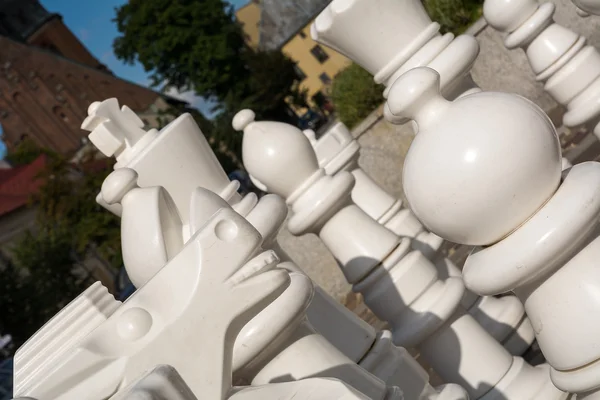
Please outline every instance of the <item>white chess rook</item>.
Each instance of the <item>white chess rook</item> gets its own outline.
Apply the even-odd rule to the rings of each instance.
[[[121,190],[116,198],[109,196],[109,203],[100,195],[98,201],[109,209],[115,210],[115,205],[119,205],[118,212],[122,219],[123,252],[126,267],[133,281],[141,274],[140,286],[151,273],[147,269],[159,269],[169,258],[168,244],[179,243],[203,225],[194,221],[212,209],[205,195],[199,197],[197,188],[203,188],[220,194],[265,237],[263,247],[278,248],[275,237],[287,214],[287,205],[276,195],[265,196],[259,202],[253,194],[243,198],[236,193],[237,182],[230,182],[218,162],[202,133],[188,113],[178,118],[158,133],[148,132],[153,137],[141,146],[136,143],[123,143],[120,152],[116,154],[118,162],[117,170],[127,167],[128,181],[124,186],[129,191],[138,184],[145,189],[132,194],[130,212],[124,213]],[[273,305],[240,334],[234,360],[237,369],[248,363],[247,376],[255,372],[260,360],[255,359],[262,348],[268,346],[272,338],[293,334],[291,327],[294,323],[306,325],[302,318],[305,311],[310,321],[321,334],[347,357],[392,386],[401,386],[406,395],[416,399],[420,394],[437,395],[428,383],[428,375],[410,356],[405,349],[392,346],[388,331],[378,332],[317,287],[311,303],[305,309],[309,281],[293,263],[287,262],[284,267],[292,272],[292,287],[278,300],[280,305]],[[126,123],[119,123],[120,129],[112,129],[121,118],[137,117],[120,111],[114,98],[90,108],[90,116],[84,123],[84,129],[92,130],[90,137],[105,154],[109,153],[103,145],[106,136],[125,138]],[[461,389],[451,385],[439,390],[439,400],[461,400]],[[271,368],[269,373],[280,374],[287,369],[283,368]],[[169,221],[174,221],[184,230],[180,234]],[[331,358],[337,362],[344,359],[336,352]],[[265,372],[260,379],[268,378]]]
[[[296,236],[311,232],[317,233],[336,258],[348,282],[352,284],[354,291],[362,293],[366,303],[377,316],[391,325],[395,344],[408,347],[417,346],[421,355],[446,381],[458,383],[465,388],[473,399],[563,399],[567,396],[551,383],[547,364],[534,368],[518,357],[513,357],[478,324],[460,305],[465,289],[461,277],[450,274],[443,281],[435,266],[418,251],[411,251],[410,238],[402,239],[373,220],[351,201],[351,191],[355,180],[350,172],[341,172],[334,176],[327,176],[319,165],[309,140],[300,130],[290,125],[276,122],[254,122],[254,112],[245,109],[236,115],[233,122],[235,129],[245,131],[242,148],[244,164],[248,171],[262,186],[286,199],[293,213],[288,222],[289,231]]]
[[[563,124],[569,128],[589,123],[595,125],[594,132],[600,139],[600,65],[600,54],[596,48],[586,44],[586,38],[556,23],[553,18],[556,6],[549,1],[538,5],[537,0],[485,0],[484,5],[484,16],[490,25],[497,30],[507,34],[504,43],[508,49],[523,48],[527,56],[531,67],[538,81],[544,82],[544,89],[559,103],[567,107],[567,112],[563,117]],[[578,7],[585,9],[585,0]]]
[[[313,131],[304,131],[314,149],[320,167],[324,169],[326,174],[332,176],[342,171],[351,172],[355,180],[351,196],[354,203],[372,218],[399,236],[412,238],[412,247],[422,253],[435,264],[442,263],[441,269],[448,269],[454,274],[460,277],[460,272],[449,260],[445,260],[437,254],[443,241],[440,237],[427,231],[410,210],[402,206],[402,202],[387,193],[369,177],[359,165],[360,146],[343,123],[339,122],[317,140]],[[467,290],[461,303],[481,325],[513,355],[521,355],[530,347],[535,337],[532,326],[526,315],[522,303],[514,296],[505,296],[501,298],[490,296],[480,297]]]
[[[468,258],[463,271],[463,277],[468,287],[476,293],[487,295],[513,291],[523,302],[534,328],[539,346],[551,367],[551,377],[557,388],[579,394],[578,398],[600,399],[600,325],[595,317],[600,310],[597,293],[600,283],[597,261],[600,254],[600,241],[597,237],[597,227],[600,216],[600,164],[595,162],[578,164],[562,172],[560,143],[551,121],[536,105],[521,97],[503,93],[481,93],[449,102],[439,95],[439,76],[431,69],[416,69],[401,77],[391,90],[387,105],[391,113],[415,119],[421,128],[407,155],[403,176],[406,194],[416,214],[432,231],[451,241],[480,246]],[[457,194],[452,188],[464,181],[470,182],[468,189]],[[440,192],[448,194],[434,204],[431,194]],[[435,164],[428,162],[432,158],[437,159]]]

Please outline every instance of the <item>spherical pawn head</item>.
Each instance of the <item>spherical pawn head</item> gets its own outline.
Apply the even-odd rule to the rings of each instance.
[[[255,114],[250,110],[242,110],[233,119],[233,128],[244,133],[242,147],[242,155],[244,166],[253,179],[269,192],[280,196],[286,199],[308,179],[319,170],[319,165],[310,141],[301,130],[289,124],[268,121],[254,122]]]
[[[475,93],[450,102],[443,99],[439,92],[439,75],[429,68],[417,68],[401,76],[393,85],[386,106],[392,115],[414,119],[419,129],[406,157],[403,175],[404,190],[411,207],[419,219],[434,233],[452,242],[470,245],[488,245],[499,241],[516,229],[530,217],[553,195],[559,184],[561,176],[561,149],[555,129],[547,115],[533,103],[519,96],[506,93],[490,92]]]
[[[501,32],[510,33],[517,29],[520,26],[530,17],[534,14],[538,7],[538,3],[534,0],[485,0],[483,9],[484,17],[490,26]]]
[[[138,175],[134,170],[127,168],[119,168],[111,173],[104,181],[101,188],[101,194],[103,199],[107,204],[112,205],[121,202],[125,195],[133,189],[138,187],[137,183],[138,179]]]

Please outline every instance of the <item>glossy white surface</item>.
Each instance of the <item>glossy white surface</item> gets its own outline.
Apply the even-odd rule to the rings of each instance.
[[[337,259],[348,281],[353,284],[353,291],[362,293],[365,303],[377,317],[391,325],[394,343],[407,347],[417,346],[426,360],[443,379],[462,385],[472,398],[479,398],[498,387],[501,393],[510,393],[510,399],[534,398],[539,399],[561,399],[566,396],[552,385],[548,372],[540,374],[519,359],[515,359],[476,322],[460,305],[465,289],[461,278],[446,271],[441,271],[419,252],[411,251],[409,238],[402,240],[369,217],[351,201],[352,175],[343,170],[333,177],[328,176],[320,169],[311,145],[311,137],[288,125],[272,122],[251,122],[242,124],[235,124],[236,128],[244,127],[243,154],[246,169],[267,187],[281,189],[291,207],[293,213],[288,224],[293,234],[317,233]],[[288,165],[277,164],[279,168],[293,172],[293,165],[300,165],[300,175],[287,178],[287,182],[295,182],[296,187],[285,187],[277,181],[283,177],[275,170],[267,168],[268,159],[259,156],[278,151],[277,161],[288,159]],[[286,145],[286,139],[297,146]],[[243,116],[252,115],[244,110]],[[268,138],[276,138],[269,144]]]
[[[123,150],[127,157],[120,157],[116,172],[104,186],[109,202],[104,201],[102,192],[99,199],[106,208],[124,218],[122,225],[123,250],[126,267],[138,288],[157,272],[170,257],[165,245],[180,247],[220,208],[228,206],[224,201],[206,203],[201,191],[198,197],[196,188],[204,188],[216,192],[233,206],[234,210],[244,216],[263,236],[263,247],[276,249],[282,257],[287,257],[277,244],[275,238],[287,216],[287,207],[280,197],[272,195],[262,197],[259,202],[253,194],[242,197],[237,194],[238,182],[230,182],[196,123],[187,113],[176,119],[151,139]],[[375,340],[376,333],[355,315],[317,288],[315,305],[310,304],[307,312],[318,331],[324,333],[329,341],[352,360],[358,362],[367,355]],[[235,369],[246,363],[285,328],[290,320],[299,321],[296,313],[305,311],[305,307],[289,308],[289,315],[276,312],[277,306],[244,330],[253,338],[250,342],[261,346],[237,346],[238,354],[234,359]],[[110,99],[91,108],[89,117],[84,127],[92,130],[91,136],[99,140],[106,137],[151,137],[140,133],[123,131],[130,128],[127,121],[138,118],[119,109],[116,99]],[[258,322],[270,317],[275,313],[280,322]],[[286,262],[286,269],[302,274],[300,269]],[[175,212],[169,204],[172,195],[177,199]],[[129,200],[126,213],[121,203],[127,194]],[[183,233],[179,235],[169,227],[180,225]],[[343,332],[337,329],[344,326]],[[143,184],[140,175],[144,176]]]
[[[545,82],[545,90],[559,103],[567,107],[568,111],[563,117],[563,123],[570,128],[591,122],[595,123],[600,113],[600,53],[592,46],[585,46],[586,38],[556,23],[553,19],[555,5],[549,1],[540,5],[534,0],[485,0],[484,5],[484,17],[493,28],[508,34],[505,39],[505,46],[510,49],[520,47],[525,51],[537,80]],[[573,3],[582,10],[591,11],[586,6],[594,7],[595,0],[577,0]]]
[[[483,245],[499,241],[539,209],[559,185],[561,170],[561,152],[556,132],[549,118],[534,104],[523,98],[504,93],[482,92],[463,97],[451,102],[444,99],[439,93],[439,74],[430,68],[418,68],[408,72],[397,80],[392,86],[386,107],[391,114],[415,119],[419,131],[408,152],[403,173],[404,191],[415,215],[433,232],[452,242],[473,245]]]
[[[284,290],[291,280],[284,270],[276,268],[277,259],[270,253],[260,252],[261,238],[257,231],[239,215],[230,210],[220,210],[186,245],[181,252],[123,304],[95,294],[100,284],[94,285],[57,315],[18,351],[15,357],[15,396],[29,396],[40,399],[74,400],[83,398],[93,400],[107,398],[157,365],[168,364],[175,368],[197,397],[206,396],[216,399],[226,399],[231,387],[231,352],[235,338],[242,326]],[[211,321],[211,329],[205,329],[206,321]],[[79,317],[80,324],[74,324],[74,317]]]
[[[432,21],[425,11],[421,1],[409,0],[400,2],[392,0],[333,0],[316,19],[311,28],[311,32],[313,39],[336,50],[364,68],[374,76],[375,81],[386,86],[383,96],[387,96],[389,88],[398,76],[410,69],[426,65],[439,71],[442,77],[442,87],[444,95],[453,98],[478,89],[471,79],[469,71],[477,56],[479,49],[478,42],[471,36],[465,34],[455,38],[453,34],[439,35],[440,24]],[[398,123],[407,121],[398,119]]]

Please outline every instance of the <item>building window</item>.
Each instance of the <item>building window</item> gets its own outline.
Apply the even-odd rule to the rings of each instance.
[[[331,79],[328,74],[324,72],[325,73],[320,74],[319,78],[324,85],[328,85],[331,84]]]
[[[299,36],[303,39],[305,39],[307,36],[305,32],[304,31],[300,31],[299,34]]]
[[[306,79],[306,74],[300,68],[297,64],[294,64],[294,71],[297,77],[300,82]]]
[[[323,49],[320,45],[315,45],[311,50],[311,52],[316,59],[322,64],[329,59],[328,55]]]

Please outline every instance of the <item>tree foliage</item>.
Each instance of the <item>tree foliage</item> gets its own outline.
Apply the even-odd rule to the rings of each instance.
[[[5,160],[14,167],[28,164],[32,162],[41,155],[44,154],[53,159],[59,157],[56,153],[48,149],[41,148],[32,140],[28,138],[25,138],[16,145],[15,148],[10,150],[6,155]]]
[[[120,266],[122,262],[120,247],[120,222],[118,218],[98,205],[95,200],[104,180],[112,170],[112,163],[107,160],[98,161],[85,160],[76,166],[63,158],[56,158],[50,162],[41,179],[45,180],[38,193],[32,199],[37,208],[37,224],[47,230],[57,230],[68,229],[70,233],[72,249],[80,258],[84,258],[92,245],[97,253],[112,266],[116,268]]]
[[[118,218],[98,205],[95,199],[103,181],[113,168],[110,162],[86,160],[80,165],[74,165],[62,157],[56,155],[49,157],[45,172],[38,178],[44,181],[39,191],[32,199],[32,205],[36,206],[37,216],[36,225],[33,231],[27,232],[9,249],[10,257],[0,264],[0,324],[11,333],[19,344],[30,336],[70,301],[85,289],[90,283],[74,272],[91,250],[117,269],[122,263],[120,247],[120,224]],[[43,154],[46,150],[38,149],[32,153]]]
[[[118,58],[127,62],[139,61],[151,75],[154,84],[183,91],[194,90],[197,95],[214,100],[219,104],[217,110],[221,115],[214,127],[214,134],[219,137],[221,144],[233,143],[232,148],[237,148],[235,133],[223,120],[230,117],[243,108],[253,108],[258,118],[273,119],[295,123],[295,117],[285,100],[291,99],[301,106],[306,105],[305,93],[299,89],[299,84],[293,61],[278,51],[267,52],[255,51],[246,46],[242,29],[235,19],[231,6],[223,0],[131,0],[126,4],[116,9],[116,22],[120,35],[114,42],[115,53]]]
[[[352,64],[337,75],[333,82],[331,95],[333,103],[336,108],[340,120],[349,127],[353,127],[365,118],[384,101],[383,94],[384,87],[375,83],[372,76],[366,71],[356,64]]]
[[[17,345],[21,344],[37,331],[40,327],[85,289],[86,283],[72,272],[76,261],[72,252],[71,239],[71,233],[64,229],[50,229],[40,228],[35,233],[27,232],[13,248],[11,260],[5,260],[0,269],[0,325],[5,327],[11,334]]]
[[[222,0],[131,0],[124,5],[116,9],[116,25],[121,35],[114,40],[114,50],[117,58],[130,63],[138,60],[150,74],[155,85],[166,84],[181,91],[194,90],[207,97],[220,98],[227,93],[231,84],[244,77],[247,73],[244,64],[239,59],[246,51],[243,34],[239,25],[233,23],[234,16],[232,7]]]
[[[483,0],[424,0],[423,3],[431,19],[441,24],[441,33],[451,32],[455,34],[461,34],[482,15],[482,10]]]

